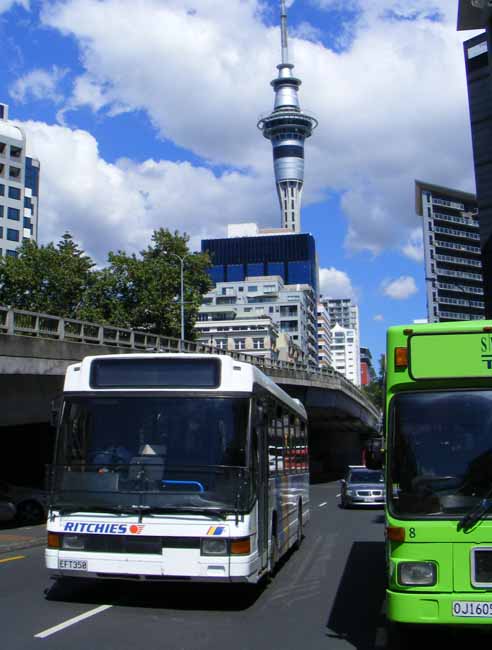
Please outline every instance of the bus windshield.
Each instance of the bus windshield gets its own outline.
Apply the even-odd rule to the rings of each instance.
[[[398,516],[459,516],[465,514],[490,492],[492,484],[492,390],[455,390],[403,393],[395,396],[391,402],[390,425],[391,452],[389,474],[390,485],[388,491],[390,511]]]
[[[246,452],[248,436],[249,401],[245,398],[161,396],[103,396],[67,397],[64,402],[62,419],[55,454],[55,464],[52,471],[52,507],[157,510],[185,508],[238,510],[246,496]]]

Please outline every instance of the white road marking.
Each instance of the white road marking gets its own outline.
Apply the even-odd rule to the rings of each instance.
[[[33,636],[36,638],[45,638],[68,627],[88,618],[98,614],[112,607],[112,605],[102,605],[98,607],[78,616],[72,618],[60,624],[45,630]]]
[[[318,507],[322,507],[327,505],[327,502],[324,502],[320,503]]]

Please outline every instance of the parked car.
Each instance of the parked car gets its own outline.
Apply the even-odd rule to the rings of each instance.
[[[46,520],[47,512],[47,494],[42,490],[34,488],[14,485],[0,479],[0,493],[4,495],[15,507],[15,517],[19,523],[26,524],[37,524]]]
[[[382,470],[371,470],[364,466],[349,466],[345,478],[341,480],[340,505],[343,508],[358,505],[362,506],[381,505],[385,503],[384,475]]]
[[[0,523],[8,522],[14,519],[16,515],[16,509],[13,503],[10,502],[8,497],[0,494]]]

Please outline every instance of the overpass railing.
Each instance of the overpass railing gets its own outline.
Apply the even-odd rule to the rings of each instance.
[[[0,306],[0,334],[17,335],[45,338],[69,342],[126,348],[130,350],[146,351],[226,354],[238,360],[250,363],[262,369],[270,376],[309,381],[318,381],[343,390],[375,416],[379,417],[378,410],[358,388],[344,376],[331,368],[320,368],[301,363],[270,359],[242,352],[225,350],[209,345],[151,333],[142,331],[116,327],[10,308],[5,306]]]

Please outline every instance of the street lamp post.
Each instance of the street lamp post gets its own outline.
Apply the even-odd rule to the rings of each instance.
[[[181,334],[180,349],[183,350],[183,344],[185,337],[185,329],[184,306],[184,262],[188,255],[181,256],[175,253],[171,252],[167,252],[166,254],[171,255],[179,259],[180,265],[180,303],[181,325]]]

